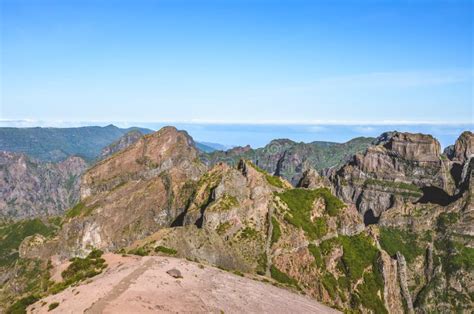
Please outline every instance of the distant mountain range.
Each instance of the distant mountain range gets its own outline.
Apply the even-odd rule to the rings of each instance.
[[[107,146],[118,141],[123,136],[132,131],[137,131],[142,135],[148,134],[154,132],[150,129],[134,127],[128,128],[120,128],[113,125],[109,125],[104,127],[97,126],[93,126],[70,128],[44,128],[40,127],[28,128],[12,128],[10,127],[0,128],[0,151],[23,153],[39,161],[48,162],[58,162],[63,161],[71,156],[79,156],[89,162],[97,159],[103,154],[102,150]],[[227,148],[220,144],[204,142],[202,143],[197,142],[196,145],[199,150],[208,153],[218,150],[223,150]]]

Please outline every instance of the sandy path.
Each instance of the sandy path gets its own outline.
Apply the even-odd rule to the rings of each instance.
[[[118,255],[111,255],[107,257],[115,261],[105,273],[93,278],[91,282],[80,286],[68,289],[56,295],[50,296],[29,307],[29,312],[38,313],[162,313],[270,313],[335,313],[337,312],[309,298],[272,285],[236,275],[214,268],[176,258],[155,256],[151,257],[122,257]],[[176,279],[165,273],[172,268],[178,269],[184,278]],[[52,311],[48,312],[48,304],[59,301],[59,306]],[[48,302],[42,306],[42,302]]]

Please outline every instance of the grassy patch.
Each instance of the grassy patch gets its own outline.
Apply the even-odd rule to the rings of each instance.
[[[339,214],[340,210],[341,209],[345,207],[345,204],[339,199],[333,195],[329,189],[325,188],[321,188],[314,190],[316,197],[321,197],[324,199],[326,206],[326,211],[329,216],[336,216]]]
[[[70,209],[65,213],[65,217],[71,219],[77,217],[82,217],[90,215],[94,209],[95,209],[99,206],[87,206],[82,202],[80,202]]]
[[[270,268],[271,277],[277,281],[283,284],[284,284],[297,287],[298,285],[297,281],[294,279],[288,276],[288,275],[281,271],[273,265]]]
[[[325,273],[323,277],[322,278],[322,283],[324,287],[328,293],[330,295],[331,299],[335,299],[338,289],[338,283],[335,277],[330,273]]]
[[[236,197],[225,194],[225,195],[209,208],[209,210],[214,211],[226,211],[238,206],[240,204],[239,203]]]
[[[258,231],[252,228],[247,226],[241,231],[240,236],[241,239],[254,239],[258,237]]]
[[[322,268],[324,263],[323,264],[323,260],[320,248],[317,246],[311,243],[308,245],[308,249],[313,256],[315,260],[315,263],[318,268]]]
[[[64,280],[63,282],[54,284],[50,289],[51,293],[55,294],[65,289],[71,285],[78,283],[84,280],[95,276],[101,273],[107,266],[104,259],[101,257],[103,253],[102,251],[94,249],[86,258],[75,258],[71,259],[71,263],[66,270],[64,270],[61,274]]]
[[[141,256],[147,256],[149,255],[151,250],[148,248],[142,247],[138,247],[133,249],[132,249],[127,252],[129,254],[131,254]]]
[[[155,248],[155,252],[163,253],[167,255],[175,255],[177,254],[177,250],[170,248],[169,248],[162,246],[158,246]]]
[[[384,285],[381,276],[377,276],[377,272],[373,271],[374,272],[368,272],[364,274],[364,279],[363,284],[359,285],[357,289],[357,293],[360,301],[365,308],[370,309],[375,313],[388,313],[385,307],[382,299],[378,297],[378,293],[383,294],[383,289]]]
[[[17,301],[11,306],[7,309],[6,313],[9,314],[20,314],[27,313],[26,310],[28,306],[38,301],[39,297],[32,295],[25,297]]]
[[[291,212],[285,215],[285,220],[291,224],[304,230],[310,239],[314,240],[323,237],[327,232],[327,222],[325,217],[316,218],[314,222],[311,219],[311,212],[313,208],[313,204],[316,198],[321,195],[319,190],[293,189],[277,194],[288,206]]]
[[[343,251],[342,262],[347,276],[353,281],[355,281],[361,278],[365,269],[374,263],[378,256],[378,249],[374,245],[369,237],[362,234],[350,237],[348,236],[342,236],[338,238],[343,247]]]
[[[275,217],[272,216],[271,219],[273,228],[272,233],[271,240],[272,244],[278,242],[281,236],[281,230],[280,225],[278,221]]]
[[[221,235],[225,234],[230,227],[231,227],[231,223],[227,221],[223,223],[222,223],[217,226],[216,231],[219,235]]]
[[[393,256],[398,252],[404,255],[406,259],[409,264],[414,261],[416,257],[424,253],[423,249],[419,247],[417,240],[417,236],[414,234],[400,229],[392,228],[387,228],[385,227],[380,229],[380,243],[382,248],[389,254]]]
[[[325,202],[325,212],[330,216],[336,216],[345,205],[326,188],[315,189],[317,190],[297,189],[288,190],[282,193],[277,194],[288,206],[290,210],[289,214],[285,215],[285,219],[292,225],[302,228],[312,240],[323,237],[327,232],[327,222],[325,217],[316,218],[314,222],[311,221],[311,212],[313,208],[314,201],[318,198],[323,198]]]

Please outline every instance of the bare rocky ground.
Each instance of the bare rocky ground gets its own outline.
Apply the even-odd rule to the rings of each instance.
[[[69,288],[58,294],[49,296],[28,307],[28,313],[154,313],[161,312],[252,313],[336,313],[338,312],[321,304],[309,298],[275,286],[252,279],[233,274],[219,269],[180,259],[170,257],[152,256],[143,257],[133,256],[123,256],[115,254],[103,255],[109,266],[105,272],[78,286]],[[179,270],[183,278],[175,278],[166,272],[172,269]],[[49,312],[49,305],[57,302],[59,306]]]

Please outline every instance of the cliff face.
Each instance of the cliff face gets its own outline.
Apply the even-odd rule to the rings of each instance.
[[[80,177],[87,167],[86,163],[82,158],[76,157],[70,157],[62,162],[56,164],[50,163],[43,163],[35,161],[22,154],[7,152],[0,152],[0,217],[16,219],[39,216],[55,215],[60,214],[78,201],[79,197],[79,193]]]

